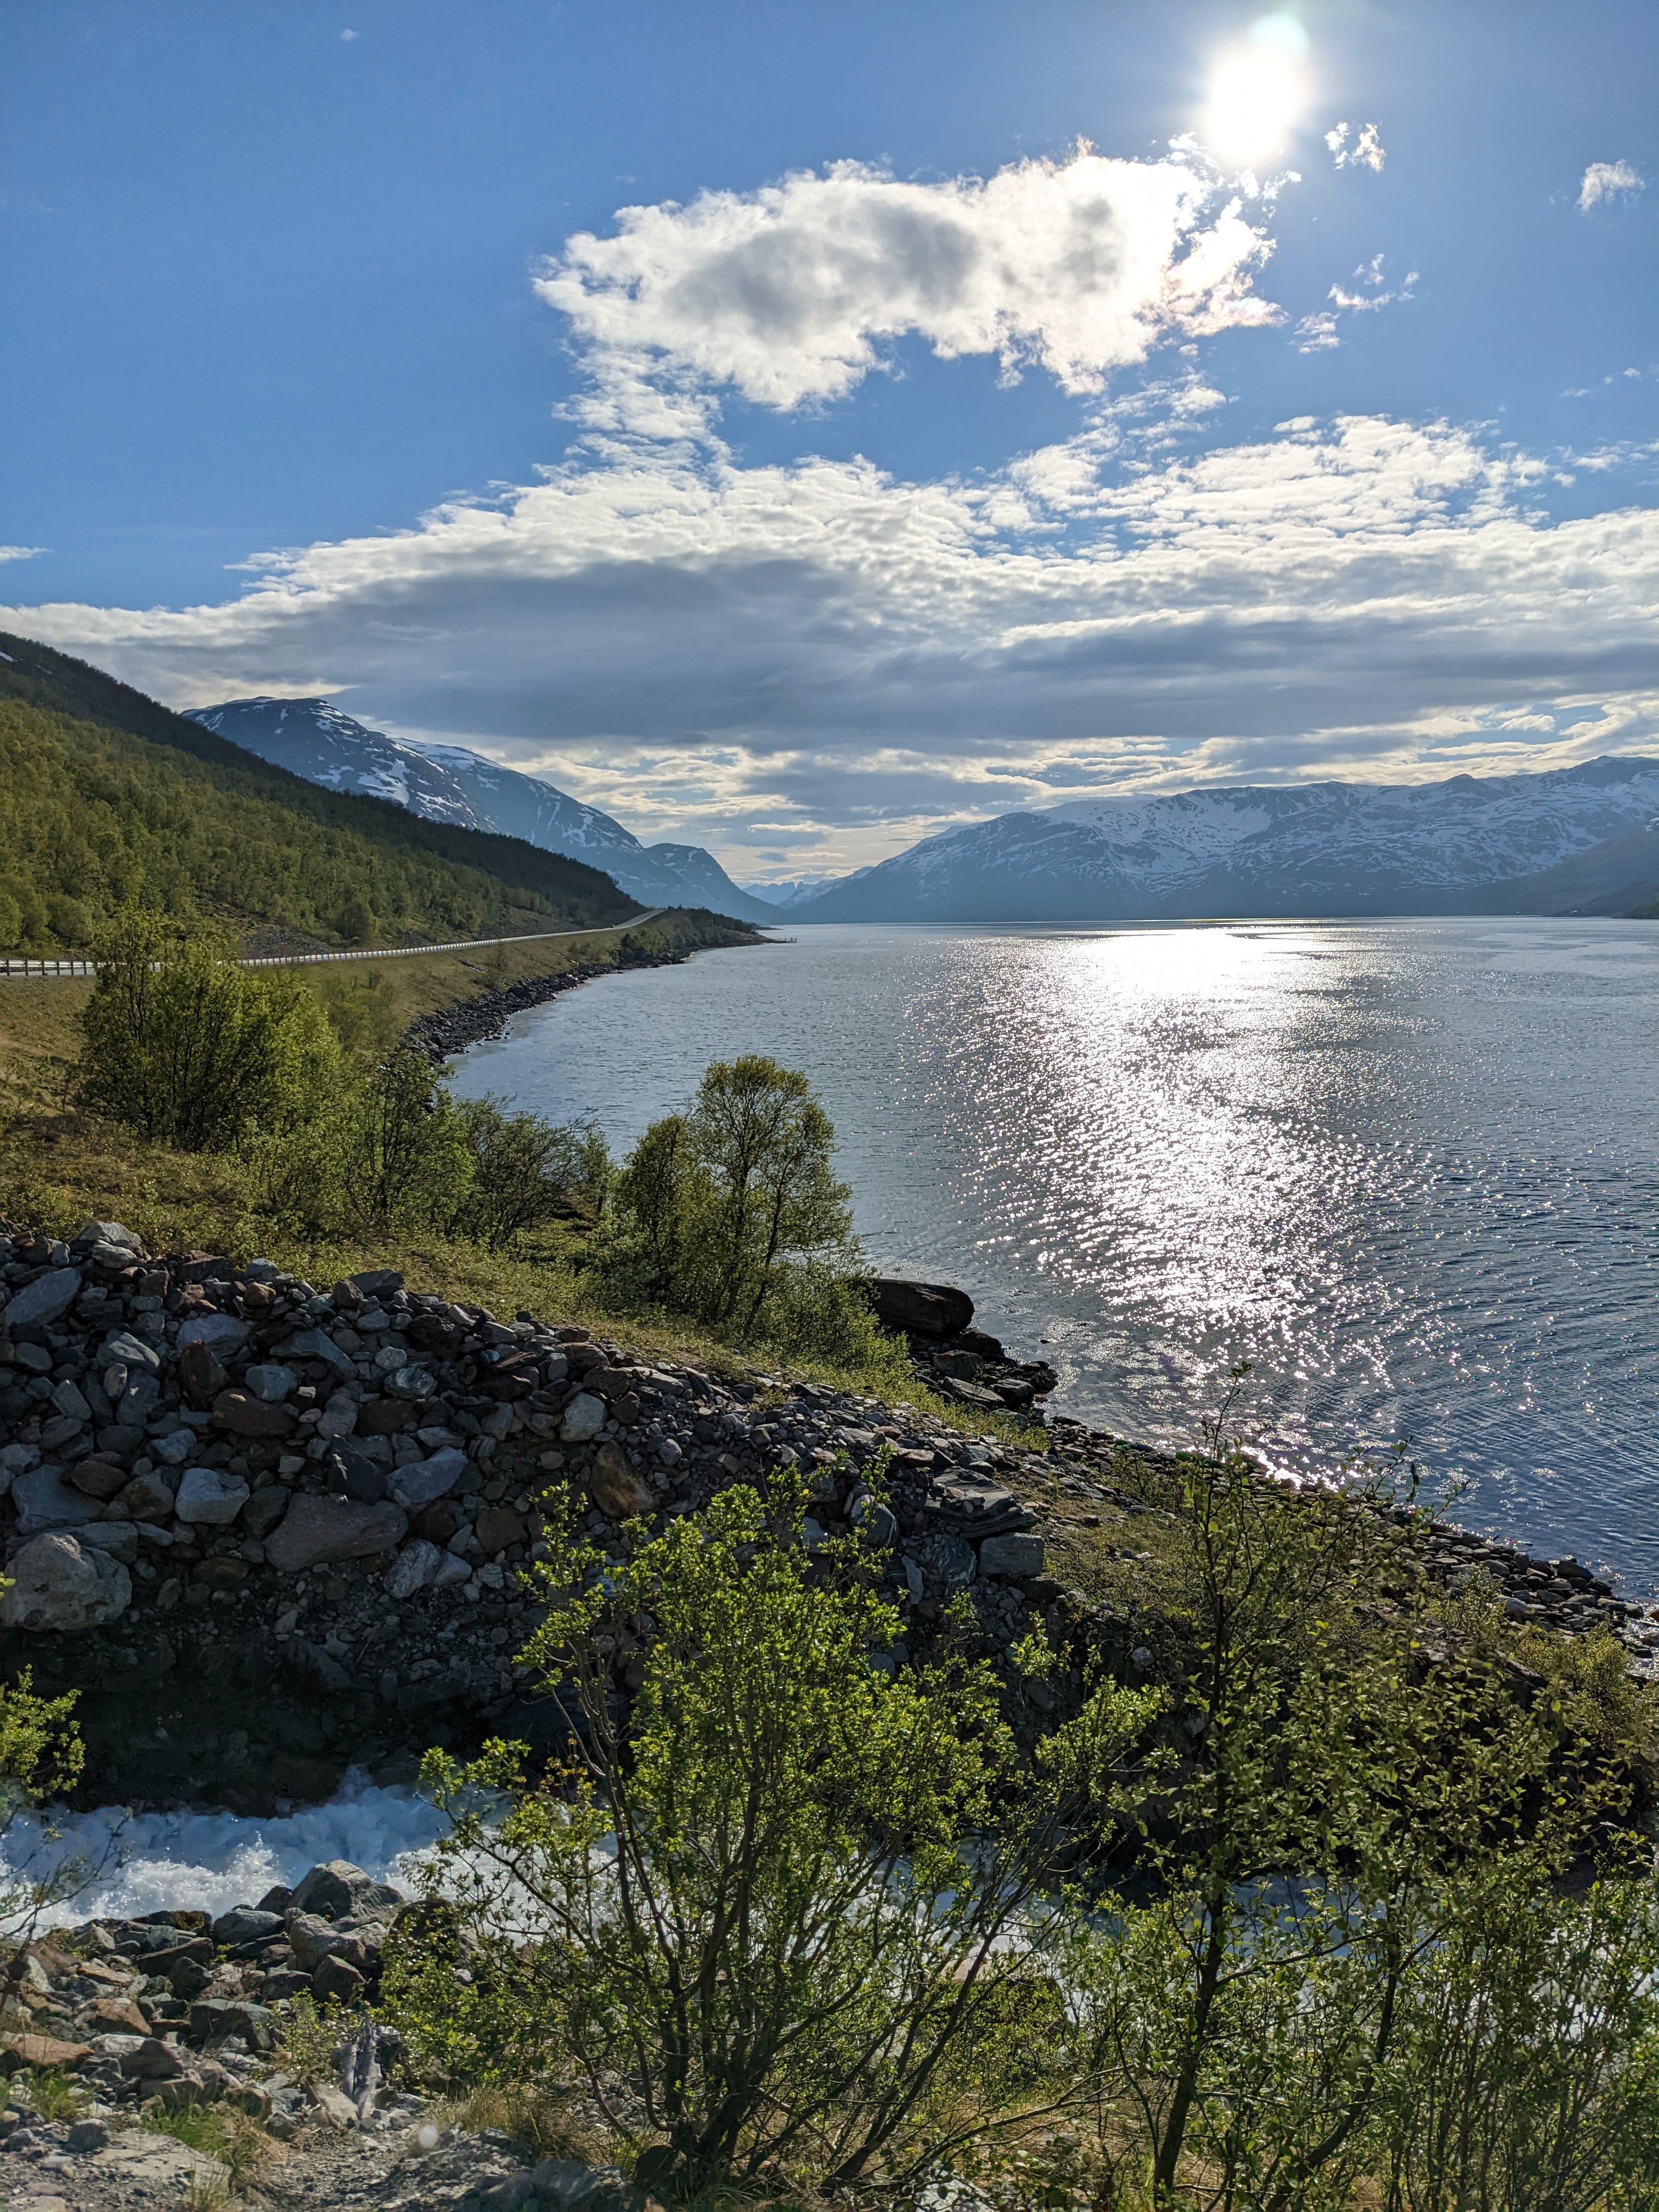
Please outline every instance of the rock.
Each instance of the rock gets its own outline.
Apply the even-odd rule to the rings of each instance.
[[[151,1459],[167,1466],[182,1466],[195,1448],[196,1439],[195,1431],[188,1427],[179,1427],[151,1440],[149,1449]]]
[[[361,2124],[357,2109],[342,2092],[331,2085],[318,2083],[310,2086],[308,2094],[313,2106],[329,2124],[342,2130],[355,2129]]]
[[[617,2166],[593,2168],[574,2160],[546,2160],[538,2164],[528,2177],[542,2202],[561,2208],[562,2212],[642,2212],[648,2201],[644,2189],[630,2185]],[[652,2187],[659,2187],[660,2179],[653,2175]]]
[[[204,1999],[192,2002],[189,2012],[189,2033],[191,2041],[198,2044],[216,2043],[238,2035],[252,2051],[265,2052],[276,2048],[280,2027],[276,2014],[268,2008],[247,1999]]]
[[[445,1448],[422,1462],[415,1462],[394,1470],[390,1480],[390,1494],[395,1501],[413,1513],[448,1493],[466,1471],[467,1462],[464,1452],[453,1448]]]
[[[143,2081],[162,2081],[176,2078],[185,2071],[183,2056],[165,2041],[152,2035],[145,2039],[134,2051],[122,2053],[120,2063],[121,2072],[128,2078]]]
[[[213,1400],[212,1411],[215,1421],[240,1437],[257,1438],[283,1438],[292,1433],[295,1417],[282,1406],[268,1402],[243,1390],[232,1389],[222,1391]]]
[[[402,1893],[390,1885],[377,1883],[362,1869],[349,1862],[338,1860],[313,1866],[292,1892],[289,1903],[289,1911],[312,1914],[332,1923],[348,1919],[389,1920],[406,1901]]]
[[[180,1352],[198,1344],[216,1352],[237,1350],[246,1344],[249,1334],[248,1324],[233,1316],[215,1312],[199,1314],[185,1321],[179,1329],[178,1346]]]
[[[16,1478],[10,1492],[18,1514],[18,1533],[26,1537],[47,1530],[77,1527],[102,1516],[103,1502],[87,1496],[66,1480],[60,1468],[49,1462]]]
[[[131,1521],[154,1524],[165,1522],[173,1516],[176,1486],[164,1468],[154,1469],[149,1475],[133,1478],[118,1495],[118,1501],[126,1510]],[[187,1431],[185,1434],[193,1444],[194,1439]]]
[[[278,1357],[283,1363],[318,1360],[328,1365],[343,1379],[353,1378],[356,1373],[355,1364],[349,1355],[340,1349],[325,1332],[315,1328],[301,1331],[278,1347]]]
[[[609,1415],[609,1410],[604,1401],[596,1395],[582,1391],[574,1395],[565,1407],[560,1431],[561,1440],[568,1443],[588,1441],[599,1434]]]
[[[445,1557],[437,1546],[421,1538],[405,1545],[386,1577],[386,1588],[390,1597],[401,1601],[432,1583]]]
[[[485,1554],[491,1557],[504,1551],[511,1545],[524,1542],[526,1533],[524,1522],[517,1513],[503,1505],[486,1505],[477,1516],[475,1533],[478,1544]]]
[[[436,1591],[465,1583],[471,1578],[471,1570],[465,1559],[446,1552],[429,1587]]]
[[[103,2150],[111,2140],[110,2128],[103,2122],[94,2118],[75,2122],[70,2128],[66,2139],[66,2148],[71,2154],[86,2154]]]
[[[81,1289],[82,1279],[79,1269],[58,1267],[18,1290],[3,1310],[7,1333],[15,1334],[21,1328],[41,1326],[56,1320],[67,1311]]]
[[[123,1567],[131,1568],[137,1559],[139,1543],[137,1526],[132,1520],[96,1522],[86,1525],[76,1532],[76,1539],[84,1549],[89,1547],[106,1553],[118,1560]]]
[[[416,1409],[412,1402],[376,1397],[365,1399],[358,1407],[356,1433],[362,1437],[394,1435],[407,1428],[416,1417]]]
[[[275,1911],[240,1905],[221,1916],[212,1924],[212,1936],[216,1944],[232,1947],[262,1941],[271,1941],[283,1935],[283,1916]]]
[[[918,1547],[918,1558],[925,1574],[949,1590],[964,1588],[972,1582],[977,1571],[977,1560],[974,1549],[963,1537],[943,1533],[927,1537]]]
[[[255,1491],[242,1511],[240,1526],[253,1540],[264,1540],[286,1515],[291,1494],[282,1483],[269,1483]]]
[[[87,1497],[100,1502],[108,1502],[126,1486],[129,1478],[126,1468],[112,1459],[94,1455],[82,1462],[69,1473],[68,1480],[71,1486]]]
[[[1023,1580],[1042,1572],[1047,1552],[1043,1538],[1030,1533],[1012,1533],[986,1537],[979,1551],[979,1569],[982,1575],[1012,1580]]]
[[[72,1419],[77,1425],[88,1422],[92,1417],[92,1407],[76,1382],[66,1378],[53,1388],[50,1401],[60,1414]]]
[[[70,1249],[73,1255],[101,1243],[121,1249],[125,1261],[129,1263],[143,1250],[140,1240],[118,1222],[91,1219],[82,1224],[70,1241]]]
[[[101,2033],[134,2033],[142,2039],[149,2033],[149,2023],[130,1998],[109,1996],[98,1999],[91,2008],[88,2023]]]
[[[397,1270],[380,1269],[360,1271],[348,1279],[363,1300],[379,1300],[393,1295],[404,1287],[404,1276]]]
[[[106,1553],[82,1546],[72,1534],[58,1532],[39,1535],[23,1545],[10,1564],[11,1583],[0,1596],[0,1625],[37,1631],[76,1630],[107,1625],[123,1614],[131,1600],[131,1583],[125,1568]]]
[[[212,1468],[195,1467],[185,1469],[173,1504],[177,1518],[192,1524],[227,1525],[234,1520],[249,1497],[249,1486],[244,1480]]]
[[[9,2038],[5,2050],[0,2052],[0,2070],[9,2075],[24,2067],[43,2069],[75,2067],[93,2055],[89,2045],[69,2042],[45,2034],[24,2033]]]
[[[246,1388],[261,1401],[272,1405],[280,1404],[291,1396],[297,1385],[297,1375],[292,1367],[278,1363],[264,1363],[249,1366],[246,1376]]]
[[[196,1409],[205,1409],[227,1386],[228,1379],[225,1370],[208,1345],[195,1343],[182,1347],[178,1358],[178,1374],[181,1388]]]
[[[870,1543],[878,1548],[887,1549],[897,1540],[897,1521],[889,1508],[873,1497],[867,1494],[854,1502],[849,1510],[848,1520]]]
[[[436,1388],[435,1379],[428,1370],[417,1365],[411,1364],[402,1367],[392,1373],[384,1387],[394,1398],[412,1401],[422,1401],[432,1395]]]
[[[889,1330],[935,1340],[957,1337],[970,1328],[974,1311],[973,1301],[965,1293],[951,1286],[896,1279],[869,1279],[856,1285],[882,1327]]]
[[[346,2007],[354,2004],[366,1986],[366,1977],[343,1958],[331,1955],[324,1957],[314,1971],[312,1978],[312,1991],[319,2002],[326,2003],[331,1998]]]
[[[331,1489],[359,1504],[375,1504],[388,1494],[389,1470],[348,1445],[337,1442],[325,1457],[322,1466]]]
[[[161,1361],[155,1347],[129,1331],[120,1330],[112,1333],[102,1345],[95,1364],[101,1369],[112,1364],[120,1364],[131,1370],[141,1370],[152,1375],[159,1374]]]
[[[611,1441],[599,1447],[589,1476],[589,1488],[595,1504],[606,1517],[617,1522],[650,1513],[654,1506],[654,1495],[643,1478],[635,1471],[620,1447]]]
[[[404,1510],[389,1500],[368,1504],[341,1498],[302,1494],[294,1497],[284,1517],[267,1542],[267,1559],[280,1573],[299,1573],[316,1565],[393,1551],[400,1544],[408,1525]]]

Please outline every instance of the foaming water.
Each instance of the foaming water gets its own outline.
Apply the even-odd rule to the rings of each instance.
[[[50,1824],[19,1818],[0,1845],[0,1876],[39,1882],[65,1873],[74,1883],[42,1916],[45,1925],[76,1924],[94,1917],[123,1918],[164,1910],[205,1910],[216,1916],[240,1904],[254,1904],[275,1885],[292,1887],[313,1864],[342,1858],[408,1892],[417,1888],[421,1863],[447,1825],[433,1807],[407,1789],[377,1787],[355,1773],[328,1803],[270,1819],[183,1812],[126,1816],[118,1808],[53,1818]]]
[[[1255,1363],[1255,1419],[1271,1458],[1292,1470],[1325,1470],[1407,1445],[1434,1483],[1463,1483],[1458,1517],[1550,1553],[1569,1551],[1646,1591],[1659,1572],[1659,928],[1612,921],[1449,921],[1053,930],[804,929],[798,941],[602,981],[519,1019],[508,1038],[466,1056],[457,1087],[499,1092],[556,1121],[593,1117],[621,1144],[687,1096],[709,1059],[760,1050],[807,1072],[829,1107],[868,1257],[878,1268],[959,1281],[976,1299],[983,1324],[1022,1349],[1043,1345],[1062,1377],[1056,1408],[1127,1435],[1187,1440],[1232,1358]]]

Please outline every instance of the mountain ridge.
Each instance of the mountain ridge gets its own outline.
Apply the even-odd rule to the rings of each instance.
[[[1184,793],[1066,802],[1052,810],[1017,811],[944,832],[790,908],[792,921],[958,923],[1183,919],[1246,913],[1288,917],[1443,913],[1620,911],[1659,895],[1659,758],[1606,755],[1573,768],[1481,779],[1462,775],[1432,784],[1357,784],[1332,780],[1303,785],[1199,787]]]
[[[648,904],[696,905],[751,921],[776,919],[776,908],[737,886],[703,848],[672,843],[646,846],[614,819],[537,777],[447,742],[396,739],[356,720],[321,697],[293,699],[259,695],[186,711],[186,718],[259,758],[331,789],[387,799],[422,818],[517,838],[538,848],[605,871],[627,894]]]

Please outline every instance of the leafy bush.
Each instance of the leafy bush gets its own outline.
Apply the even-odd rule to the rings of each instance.
[[[468,1155],[468,1185],[451,1218],[453,1231],[497,1251],[510,1244],[520,1232],[538,1227],[568,1212],[574,1198],[596,1213],[602,1208],[610,1175],[609,1156],[599,1132],[552,1126],[529,1114],[509,1112],[501,1100],[487,1097],[462,1103],[458,1110],[459,1132]]]
[[[573,1723],[570,1768],[531,1783],[519,1747],[493,1744],[469,1767],[430,1753],[424,1780],[452,1819],[426,1914],[400,1924],[387,1954],[383,1997],[419,2048],[472,2079],[520,2080],[571,2063],[615,2131],[646,2151],[638,2175],[689,2197],[719,2179],[795,2168],[838,2182],[917,2172],[956,2142],[1010,2118],[1048,2079],[1064,2011],[1030,1909],[1085,1794],[1146,1723],[1156,1700],[1105,1685],[1059,1739],[1036,1785],[1024,1784],[989,1669],[947,1655],[935,1667],[893,1674],[875,1665],[899,1630],[872,1559],[850,1541],[810,1553],[801,1540],[805,1495],[782,1487],[767,1499],[738,1488],[617,1563],[562,1534],[543,1580],[549,1613],[527,1655]],[[629,1711],[611,1695],[612,1668],[631,1660],[643,1680]],[[499,1822],[478,1809],[484,1796],[508,1805]]]
[[[81,1104],[184,1151],[226,1151],[252,1128],[280,1128],[299,1119],[337,1078],[338,1055],[334,1036],[314,999],[291,974],[247,970],[238,964],[228,941],[201,927],[182,935],[153,914],[129,913],[97,940],[100,972],[81,1019],[83,1045],[76,1076]]]

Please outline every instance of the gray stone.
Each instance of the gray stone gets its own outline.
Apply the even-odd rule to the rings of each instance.
[[[396,1502],[414,1512],[451,1492],[468,1468],[465,1453],[453,1447],[441,1449],[422,1462],[412,1462],[396,1470],[391,1478],[390,1494]]]
[[[259,1941],[270,1941],[283,1935],[283,1923],[281,1914],[245,1905],[234,1907],[213,1922],[211,1933],[216,1945],[236,1945]]]
[[[9,1334],[23,1328],[44,1325],[58,1318],[68,1310],[82,1287],[82,1278],[78,1269],[69,1267],[54,1268],[16,1292],[3,1310],[3,1327]]]
[[[565,1407],[560,1431],[561,1440],[567,1443],[587,1442],[599,1434],[609,1415],[609,1408],[601,1398],[586,1392],[578,1392]]]
[[[101,1347],[98,1356],[98,1365],[118,1364],[131,1369],[140,1369],[153,1374],[160,1373],[160,1358],[155,1347],[128,1330],[113,1332]]]
[[[349,1862],[338,1860],[313,1866],[292,1892],[287,1911],[313,1914],[334,1924],[344,1920],[385,1922],[390,1919],[407,1900],[403,1893],[390,1885],[375,1882],[365,1870]]]
[[[267,1537],[286,1515],[291,1495],[282,1483],[269,1483],[255,1491],[241,1513],[241,1527],[252,1539],[259,1540]]]
[[[59,1532],[39,1535],[23,1545],[10,1564],[11,1583],[0,1596],[0,1625],[37,1631],[82,1629],[106,1625],[119,1617],[131,1603],[131,1583],[125,1568],[109,1553],[82,1547],[72,1534]]]
[[[351,1356],[341,1349],[324,1330],[313,1328],[299,1332],[277,1348],[277,1356],[283,1363],[313,1360],[321,1361],[343,1379],[355,1377],[356,1366]]]
[[[291,1395],[297,1385],[297,1376],[293,1368],[280,1363],[272,1362],[253,1364],[246,1370],[245,1383],[247,1389],[263,1402],[276,1404],[283,1402]]]
[[[432,1395],[436,1387],[435,1379],[426,1368],[412,1364],[400,1367],[392,1373],[385,1387],[392,1396],[411,1401],[418,1401]]]
[[[124,1425],[142,1427],[159,1402],[161,1386],[157,1378],[148,1373],[143,1373],[130,1382],[121,1395],[116,1411],[118,1421]]]
[[[465,1559],[446,1552],[428,1588],[439,1590],[468,1583],[471,1578],[471,1569]]]
[[[927,1578],[938,1581],[947,1590],[966,1587],[974,1578],[978,1568],[974,1549],[963,1538],[948,1534],[939,1534],[925,1539],[918,1547],[918,1558]]]
[[[445,1556],[435,1545],[419,1538],[403,1548],[386,1577],[386,1588],[390,1597],[399,1601],[408,1598],[433,1582]]]
[[[395,1550],[407,1529],[405,1511],[392,1502],[360,1503],[340,1498],[304,1494],[295,1497],[282,1522],[267,1541],[267,1559],[279,1572],[297,1573],[316,1565]]]
[[[179,1483],[173,1506],[177,1517],[190,1523],[227,1525],[234,1520],[249,1497],[249,1486],[244,1480],[215,1468],[198,1467],[186,1468]]]
[[[315,1434],[327,1440],[335,1441],[349,1435],[356,1430],[359,1415],[359,1403],[344,1387],[341,1387],[331,1394],[319,1420],[315,1425]]]
[[[77,1425],[83,1424],[92,1418],[92,1407],[76,1383],[67,1378],[56,1385],[52,1394],[51,1402],[60,1414],[72,1418]]]
[[[50,1462],[16,1477],[10,1492],[17,1511],[19,1533],[27,1538],[47,1530],[76,1528],[103,1517],[104,1503],[84,1494],[65,1480],[62,1468]]]
[[[139,1541],[138,1523],[129,1520],[121,1522],[103,1521],[85,1525],[76,1532],[77,1540],[84,1548],[89,1547],[114,1557],[124,1567],[131,1567],[137,1561]]]
[[[101,1243],[123,1249],[130,1263],[132,1255],[142,1251],[140,1240],[118,1222],[93,1219],[84,1223],[70,1242],[70,1251],[77,1252]]]
[[[855,1502],[849,1510],[849,1521],[870,1543],[878,1548],[887,1548],[896,1541],[898,1533],[896,1519],[889,1508],[873,1497],[866,1495]]]
[[[92,2118],[77,2121],[70,2128],[66,2139],[66,2148],[71,2154],[84,2154],[102,2150],[110,2142],[110,2130],[102,2121]]]
[[[196,1434],[191,1429],[180,1427],[150,1440],[149,1448],[152,1459],[168,1466],[181,1466],[196,1447]]]
[[[986,1537],[980,1549],[979,1564],[981,1574],[1011,1580],[1022,1580],[1042,1572],[1047,1553],[1043,1538],[1030,1533],[1012,1533]]]
[[[236,1350],[246,1341],[249,1333],[248,1325],[231,1315],[212,1312],[196,1316],[181,1324],[177,1341],[180,1351],[198,1343],[213,1351]]]

